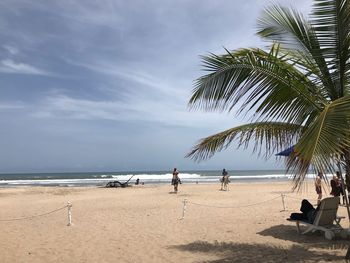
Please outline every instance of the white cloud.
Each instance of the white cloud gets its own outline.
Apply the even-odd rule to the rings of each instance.
[[[141,121],[152,122],[163,125],[168,125],[194,127],[213,127],[228,128],[234,124],[238,124],[231,115],[227,115],[216,113],[188,112],[185,108],[181,108],[176,105],[167,103],[157,103],[157,101],[149,101],[136,98],[130,101],[125,102],[115,101],[96,101],[80,99],[76,99],[63,95],[47,98],[38,110],[32,116],[39,118],[55,118],[72,119],[95,120],[127,121],[125,122]]]
[[[19,53],[19,51],[16,47],[8,45],[3,45],[3,48],[9,52],[10,54],[15,55]]]
[[[0,62],[0,72],[5,73],[19,74],[38,75],[42,75],[51,76],[54,75],[44,70],[40,69],[28,64],[22,63],[17,63],[15,62],[11,59],[5,59]]]
[[[0,102],[0,111],[16,110],[20,109],[24,109],[26,106],[26,104],[20,101],[9,101],[7,102]]]
[[[180,99],[188,96],[187,89],[185,92],[181,89],[173,87],[177,85],[170,85],[166,82],[160,77],[149,74],[145,69],[129,67],[125,65],[122,67],[117,63],[110,62],[107,58],[103,60],[101,57],[100,61],[88,61],[90,62],[80,61],[81,62],[65,59],[66,62],[72,65],[82,67],[92,71],[96,73],[107,75],[113,77],[121,78],[125,80],[133,82],[133,84],[138,84],[133,91],[128,91],[134,96],[143,88],[147,87],[147,91],[144,95],[154,94],[154,92],[161,93],[161,95],[168,95],[174,98]]]

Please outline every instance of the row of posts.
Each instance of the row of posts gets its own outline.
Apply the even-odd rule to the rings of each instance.
[[[184,199],[183,202],[182,217],[179,219],[183,220],[185,217],[187,202],[188,202],[187,199]],[[281,211],[286,211],[285,200],[285,194],[281,194],[282,203],[283,207],[283,210]]]

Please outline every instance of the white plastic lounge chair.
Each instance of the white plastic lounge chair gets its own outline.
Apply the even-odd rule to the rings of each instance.
[[[340,224],[340,220],[345,217],[337,217],[337,213],[339,202],[339,197],[329,197],[322,200],[320,204],[320,207],[317,213],[314,221],[312,224],[308,222],[300,220],[296,220],[288,219],[289,221],[296,222],[297,229],[298,233],[304,234],[310,232],[314,232],[318,230],[323,231],[326,239],[330,240],[334,238],[336,232],[341,234],[341,236],[345,238],[348,232],[342,228]],[[301,233],[300,224],[303,224],[307,226],[307,229]]]

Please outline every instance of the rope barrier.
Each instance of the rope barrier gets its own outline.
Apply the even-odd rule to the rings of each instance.
[[[182,215],[181,219],[184,219],[186,210],[186,205],[188,204],[200,206],[205,207],[217,208],[224,209],[229,209],[242,208],[254,206],[269,202],[275,200],[281,197],[283,210],[280,211],[286,211],[286,197],[293,199],[300,200],[306,199],[304,198],[299,198],[287,195],[283,193],[281,195],[267,200],[255,203],[245,205],[233,206],[220,206],[204,204],[192,202],[185,199],[183,201]]]
[[[306,198],[301,198],[295,197],[288,195],[284,194],[285,197],[289,197],[289,198],[297,200],[302,200]]]
[[[183,202],[183,206],[182,215],[181,219],[184,219],[185,215],[186,208],[186,204],[190,204],[199,206],[217,208],[226,208],[230,209],[237,208],[243,208],[258,205],[275,200],[276,199],[281,198],[282,202],[283,210],[281,211],[286,211],[286,197],[297,200],[302,200],[306,198],[302,198],[294,197],[283,193],[279,196],[277,196],[273,198],[263,201],[251,204],[236,206],[220,206],[204,204],[197,203],[189,201],[186,198]],[[311,200],[315,200],[313,199],[308,199]]]
[[[68,222],[67,226],[73,225],[72,224],[72,216],[71,212],[72,204],[69,202],[64,206],[54,210],[44,213],[36,215],[24,217],[17,218],[5,219],[0,219],[0,222],[6,222],[17,221],[30,219],[39,217],[44,216],[57,212],[66,208],[68,208]]]
[[[0,219],[1,222],[12,221],[24,220],[38,217],[43,216],[54,213],[55,212],[59,211],[69,206],[66,205],[65,206],[51,211],[49,212],[37,215],[30,216],[26,217],[17,218],[7,219]]]
[[[289,198],[297,200],[302,200],[307,198],[305,198],[294,197],[289,195],[284,194],[284,196]],[[311,198],[313,199],[309,199],[309,198],[306,200],[317,201],[317,199]]]
[[[207,207],[220,208],[241,208],[253,206],[268,202],[274,200],[278,198],[280,198],[280,196],[279,196],[260,202],[246,205],[236,206],[218,206],[202,204],[192,202],[188,201],[187,202],[187,203],[195,205]]]
[[[277,199],[281,197],[280,196],[276,196],[276,197],[260,202],[255,203],[246,205],[236,206],[219,206],[203,204],[192,202],[185,199],[183,201],[182,217],[179,219],[182,220],[185,218],[186,206],[188,204],[189,204],[206,207],[219,208],[226,208],[230,209],[235,208],[243,208],[258,205],[272,201]],[[283,207],[285,210],[284,201],[284,197],[282,194],[282,199]]]

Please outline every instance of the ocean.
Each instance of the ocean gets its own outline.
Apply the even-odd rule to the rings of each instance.
[[[172,170],[169,171],[150,171],[128,172],[94,172],[72,173],[29,173],[7,174],[0,174],[0,187],[33,186],[67,186],[71,187],[78,186],[104,186],[111,181],[116,181],[125,182],[130,179],[129,183],[133,185],[138,178],[140,183],[149,184],[170,184],[172,176]],[[285,181],[290,180],[290,175],[286,174],[284,170],[230,170],[229,173],[231,183],[238,182],[251,182],[274,181]],[[203,171],[180,171],[179,177],[183,183],[219,183],[221,176],[221,170],[213,171]],[[307,177],[314,178],[311,174]]]

